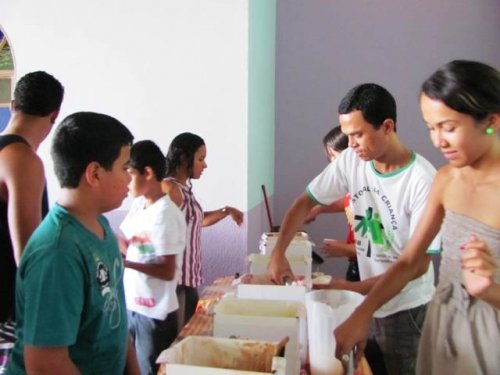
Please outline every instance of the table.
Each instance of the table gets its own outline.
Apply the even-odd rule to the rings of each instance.
[[[236,288],[232,285],[235,276],[227,276],[215,280],[215,281],[202,292],[194,315],[189,321],[181,330],[172,345],[178,342],[188,336],[212,336],[213,332],[213,308],[218,301],[228,292]],[[157,375],[165,375],[165,365],[161,364]]]
[[[182,328],[177,337],[176,342],[187,336],[197,335],[206,336],[212,336],[213,332],[213,309],[216,303],[227,293],[236,289],[232,284],[234,280],[234,276],[228,276],[217,279],[201,293],[195,313],[188,323]]]
[[[212,285],[205,288],[200,297],[195,313],[188,323],[183,327],[178,336],[172,345],[186,337],[194,335],[209,336],[213,336],[213,308],[218,301],[227,293],[234,291],[236,288],[233,284],[234,276],[227,276],[215,280]],[[354,373],[356,375],[372,375],[372,373],[364,356]],[[165,369],[165,365],[161,364],[157,375],[166,375]],[[301,375],[308,375],[307,369],[301,370]]]

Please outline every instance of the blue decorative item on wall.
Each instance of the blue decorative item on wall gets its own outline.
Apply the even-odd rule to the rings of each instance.
[[[14,75],[14,64],[10,46],[0,25],[0,131],[3,131],[10,118],[10,111],[9,107],[11,98],[12,88],[12,79]]]

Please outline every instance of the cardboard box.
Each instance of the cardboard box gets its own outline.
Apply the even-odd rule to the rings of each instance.
[[[158,375],[286,375],[286,360],[282,357],[275,357],[276,343],[264,341],[228,339],[199,336],[189,336],[162,352],[157,361],[161,366]]]
[[[225,298],[214,307],[214,320],[213,333],[214,337],[223,337],[241,339],[248,339],[272,341],[279,341],[286,337],[290,338],[285,347],[286,375],[300,375],[301,362],[305,364],[307,357],[306,312],[305,307],[302,303],[291,301],[278,301],[251,299]]]

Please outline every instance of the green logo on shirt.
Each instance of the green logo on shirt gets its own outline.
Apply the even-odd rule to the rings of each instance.
[[[377,248],[382,251],[390,251],[394,237],[394,232],[390,230],[389,231],[385,230],[380,218],[380,214],[374,211],[372,207],[365,210],[365,215],[355,215],[354,219],[360,222],[354,227],[355,235],[361,237],[368,237],[368,244],[366,248],[366,256],[371,257],[372,244],[377,245]]]
[[[377,213],[373,213],[373,210],[370,206],[365,212],[365,216],[359,215],[355,215],[355,220],[359,220],[358,224],[355,228],[355,233],[360,232],[361,236],[366,236],[366,233],[369,232],[372,242],[379,245],[383,245],[385,241],[384,240],[384,228],[380,219],[380,215]]]

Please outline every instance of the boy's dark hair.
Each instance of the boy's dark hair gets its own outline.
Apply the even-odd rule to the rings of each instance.
[[[341,126],[337,126],[332,129],[325,135],[323,139],[323,143],[324,147],[329,147],[336,151],[340,152],[344,150],[348,147],[348,138],[341,130]]]
[[[396,103],[394,98],[386,89],[379,85],[372,83],[365,83],[352,88],[344,97],[339,104],[338,111],[339,114],[347,114],[357,110],[361,111],[365,120],[378,130],[386,119],[391,119],[394,123],[394,131],[396,131],[397,114],[396,107]]]
[[[136,169],[143,175],[146,167],[150,167],[153,170],[156,180],[161,181],[165,176],[166,167],[164,155],[159,147],[151,140],[145,140],[134,143],[131,148],[129,166]]]
[[[62,188],[74,188],[78,187],[81,177],[90,162],[98,162],[105,170],[111,170],[114,162],[118,157],[123,146],[131,145],[134,135],[119,121],[108,115],[90,112],[77,112],[66,117],[57,128],[53,140],[51,152],[54,163],[55,173]]]
[[[194,155],[199,148],[205,144],[204,140],[199,135],[187,132],[177,135],[171,142],[166,158],[166,176],[171,176],[182,163],[186,161],[188,171],[192,172],[192,168],[194,164]]]
[[[35,71],[27,74],[20,79],[16,85],[14,92],[14,101],[13,106],[14,110],[30,115],[44,117],[57,110],[61,107],[64,94],[64,89],[60,82],[51,75],[43,71]]]
[[[477,121],[483,121],[489,114],[500,111],[500,72],[494,68],[490,66],[480,62],[464,60],[454,60],[441,67],[428,78],[422,85],[422,93],[432,99],[441,101],[450,108],[458,112],[469,115]]]

